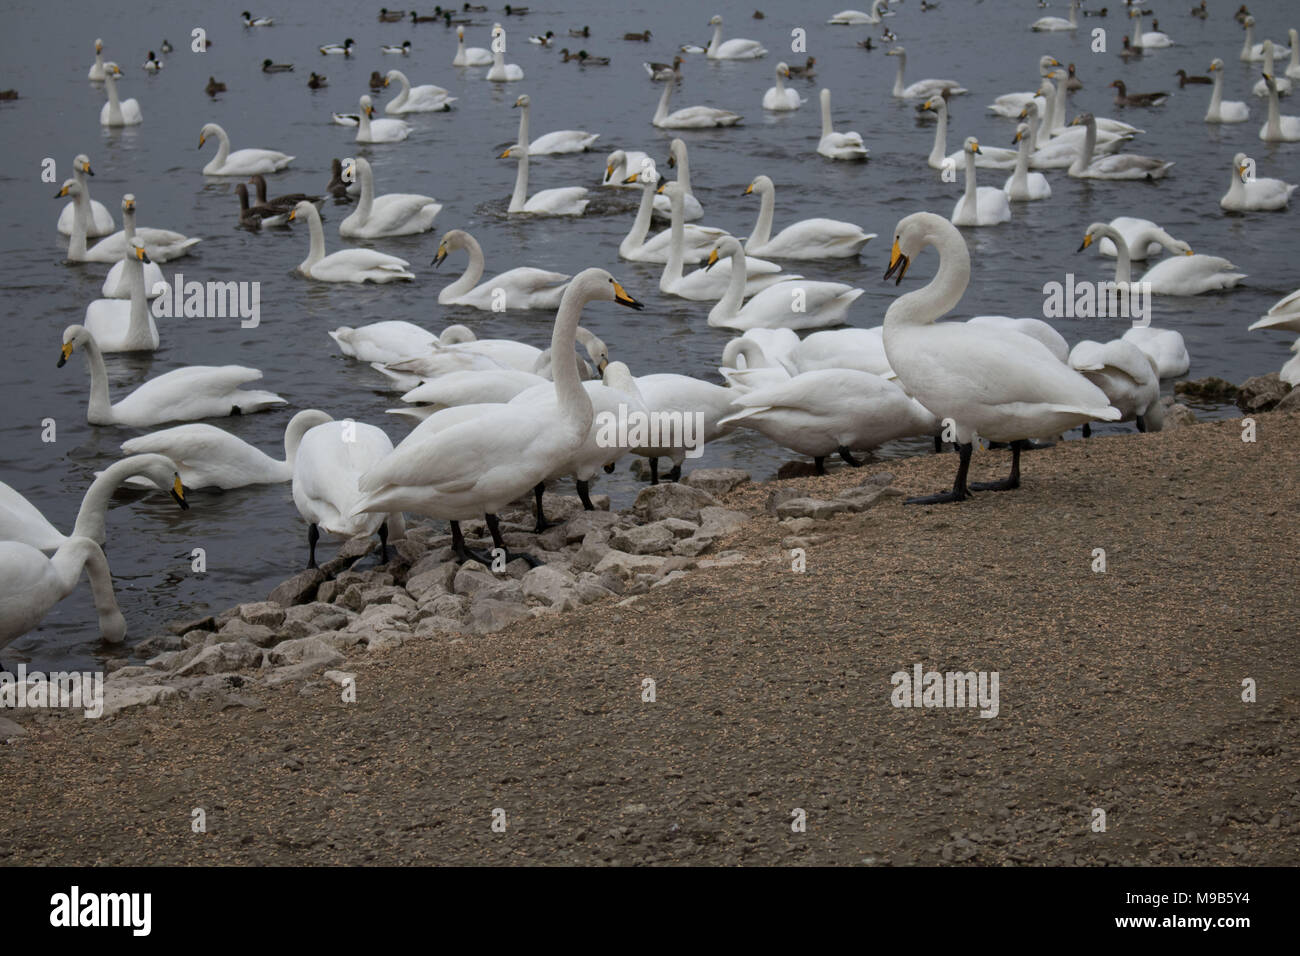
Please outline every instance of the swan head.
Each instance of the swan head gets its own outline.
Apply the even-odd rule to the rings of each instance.
[[[1216,58],[1210,63],[1209,70],[1212,72],[1223,70],[1224,66],[1222,59]]]
[[[733,237],[728,236],[721,239],[711,251],[706,261],[705,270],[709,269],[723,258],[729,258],[742,248],[739,242]]]
[[[770,192],[774,192],[774,185],[772,180],[767,175],[758,175],[746,188],[744,195],[749,195],[757,191],[760,195]]]
[[[1029,125],[1023,122],[1018,124],[1013,143],[1017,144],[1019,143],[1028,136],[1030,129]]]
[[[288,220],[292,221],[298,219],[315,217],[319,222],[319,214],[313,203],[304,200],[297,203],[288,215]]]
[[[575,341],[583,346],[591,360],[595,365],[599,373],[603,374],[606,368],[610,364],[608,347],[604,341],[584,327],[580,326],[575,331]]]
[[[901,46],[895,46],[886,52],[886,56],[905,56],[905,48]]]
[[[978,141],[975,137],[967,137],[964,142],[963,147],[965,151],[971,154],[980,154],[981,150]]]
[[[1093,114],[1085,112],[1077,116],[1071,121],[1070,126],[1095,126],[1095,118]]]
[[[927,99],[921,105],[920,109],[923,111],[929,111],[937,113],[941,113],[946,112],[947,105],[945,99],[941,96],[935,96]]]
[[[79,154],[74,159],[73,163],[74,169],[89,175],[93,176],[94,174],[91,168],[89,158],[84,154]]]
[[[76,349],[80,348],[94,341],[90,332],[84,327],[80,325],[71,325],[66,328],[63,335],[60,358],[56,367],[63,367]]]
[[[1243,27],[1248,29],[1254,26],[1256,21],[1254,17],[1250,15],[1247,15],[1242,22]]]
[[[574,294],[581,296],[583,301],[613,301],[619,304],[639,311],[644,309],[644,304],[632,297],[612,275],[605,270],[593,267],[584,270],[574,277],[565,293],[565,300],[571,291],[577,290]]]
[[[135,198],[133,194],[125,194],[122,199],[121,208],[124,213],[134,213],[135,209]]]
[[[1038,111],[1038,106],[1036,101],[1032,99],[1025,104],[1025,106],[1018,115],[1018,120],[1023,120],[1031,118],[1036,118]],[[1036,95],[1041,95],[1041,91],[1040,93]]]
[[[900,284],[911,262],[926,246],[933,244],[938,236],[943,234],[961,239],[957,228],[945,218],[929,212],[920,212],[911,214],[899,221],[895,229],[895,237],[891,250],[890,263],[883,278],[887,279],[896,274],[895,284]]]
[[[623,185],[635,185],[639,183],[648,185],[657,192],[664,193],[667,182],[662,186],[658,186],[661,178],[657,170],[651,166],[647,166],[639,172],[631,174],[622,181]]]
[[[524,94],[519,96],[513,105],[514,108],[525,108],[529,107],[531,102],[530,97],[526,94]]]
[[[372,100],[369,95],[364,95],[360,97],[359,104],[362,111],[368,117],[373,117],[374,110]]]
[[[1039,58],[1040,75],[1047,75],[1051,68],[1061,66],[1060,62],[1050,55],[1045,55]]]
[[[55,194],[54,198],[75,197],[81,195],[83,191],[80,185],[73,179],[69,179],[64,182],[59,191]]]
[[[454,250],[466,248],[466,241],[468,234],[462,230],[456,229],[445,233],[440,242],[435,256],[431,263],[437,268],[450,252]]]
[[[679,138],[674,138],[670,144],[669,155],[667,160],[667,164],[670,168],[674,168],[677,164],[679,155],[684,157],[686,152],[686,146],[683,140]]]
[[[125,258],[133,258],[140,262],[147,264],[151,262],[144,245],[139,240],[133,240],[129,246]]]
[[[147,478],[160,490],[166,490],[182,510],[189,510],[189,505],[185,497],[186,490],[179,475],[177,466],[168,456],[150,453],[127,457],[121,460],[121,464],[129,464],[132,469],[131,474]]]
[[[1233,156],[1233,167],[1236,174],[1240,179],[1244,183],[1248,182],[1248,176],[1250,168],[1247,154],[1239,152]]]
[[[520,144],[514,144],[502,152],[498,158],[507,158],[522,159],[527,157],[527,150]]]
[[[110,76],[116,78],[120,78],[123,74],[119,66],[114,62],[109,62],[104,65],[104,71],[106,76]]]
[[[212,123],[208,123],[203,126],[200,131],[200,139],[198,144],[198,148],[202,148],[206,142],[206,138],[211,135],[221,138],[224,132],[218,124]]]
[[[95,50],[97,54],[102,53],[103,47],[102,39],[97,38],[95,41]]]
[[[714,15],[708,22],[708,26],[718,26],[722,25],[723,21],[721,15]]]
[[[781,62],[776,65],[775,74],[783,78],[789,78],[790,76],[789,65],[783,62]]]
[[[1276,84],[1273,76],[1268,73],[1261,73],[1261,74],[1270,92],[1276,92]]]
[[[1082,251],[1088,248],[1096,241],[1105,236],[1113,236],[1115,231],[1108,223],[1094,222],[1087,227],[1082,241],[1076,252]]]

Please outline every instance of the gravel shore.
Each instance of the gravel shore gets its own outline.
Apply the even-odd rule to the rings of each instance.
[[[1065,443],[1024,455],[1021,490],[981,494],[959,506],[902,507],[900,495],[938,491],[951,484],[955,455],[925,456],[778,482],[742,484],[718,497],[725,510],[751,516],[665,583],[523,618],[491,633],[422,631],[271,682],[260,670],[98,719],[13,712],[0,718],[0,768],[8,791],[0,809],[0,862],[11,864],[571,863],[576,864],[1295,864],[1300,861],[1300,742],[1296,622],[1297,532],[1300,527],[1300,413],[1258,413],[1256,442],[1243,442],[1240,420]],[[975,709],[893,707],[891,674],[923,669],[998,672],[999,714],[982,719]],[[865,510],[781,520],[769,509],[775,499],[858,497],[874,486]],[[1003,476],[1007,451],[976,451],[972,480]],[[806,553],[806,571],[792,571],[791,546]],[[193,832],[194,809],[203,809],[207,832]],[[1257,702],[1242,702],[1247,678],[1257,687]],[[791,830],[799,809],[807,832]]]

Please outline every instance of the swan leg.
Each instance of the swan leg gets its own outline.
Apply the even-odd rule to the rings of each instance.
[[[1018,440],[1011,443],[1012,455],[1012,466],[1010,474],[1007,478],[991,482],[971,483],[968,488],[975,491],[999,491],[1017,489],[1020,485],[1019,459],[1022,447],[1027,445],[1026,440]]]
[[[940,432],[935,434],[934,439],[934,450],[937,455],[942,452],[944,443],[942,437],[942,432]]]
[[[850,449],[845,446],[842,446],[837,449],[837,453],[845,463],[851,467],[856,468],[864,464],[865,460],[857,460],[852,457]]]
[[[666,476],[668,480],[675,482],[680,480],[682,473],[681,463],[676,463]]]
[[[585,510],[590,511],[596,510],[589,497],[589,485],[587,481],[583,480],[577,480],[576,485],[578,494],[583,504]]]
[[[492,557],[482,552],[477,552],[467,548],[459,522],[454,520],[449,522],[452,534],[452,548],[455,555],[461,562],[476,561],[490,568],[492,563]]]
[[[379,526],[378,533],[381,545],[381,564],[388,564],[387,545],[389,530],[387,521],[385,521]]]
[[[1147,429],[1145,418],[1142,414],[1136,417],[1136,427],[1140,433],[1145,433]]]
[[[536,523],[534,531],[539,534],[551,527],[551,523],[547,522],[545,518],[543,507],[544,483],[540,482],[534,487]]]
[[[530,554],[523,552],[511,553],[504,543],[499,527],[498,519],[495,514],[486,514],[485,519],[494,544],[494,548],[504,552],[507,563],[517,558],[521,558],[533,567],[537,567],[542,563]]]
[[[316,523],[310,523],[308,530],[309,552],[309,561],[308,568],[315,568],[318,566],[316,560],[315,551],[317,543],[319,539],[319,531]]]
[[[919,496],[905,499],[904,504],[935,504],[961,501],[970,498],[970,490],[967,485],[968,470],[973,447],[971,443],[957,445],[959,456],[959,466],[952,490],[925,496]]]
[[[827,473],[825,467],[825,456],[818,456],[814,458],[815,472],[818,475],[826,475]]]
[[[1089,438],[1091,435],[1091,428],[1090,423],[1085,422],[1082,426],[1081,430],[1083,438]]]
[[[654,456],[649,458],[649,465],[651,476],[651,485],[656,485],[659,483],[658,468],[658,458]]]

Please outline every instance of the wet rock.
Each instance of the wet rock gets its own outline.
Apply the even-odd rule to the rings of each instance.
[[[700,521],[700,510],[705,507],[718,505],[717,499],[707,491],[677,483],[671,483],[648,487],[640,491],[633,506],[634,513],[644,522],[654,522],[669,518],[675,518],[696,522]]]
[[[268,601],[287,607],[308,602],[314,598],[318,587],[325,579],[325,574],[318,568],[308,568],[282,582],[274,588],[268,597]]]
[[[609,544],[611,548],[637,555],[655,554],[670,550],[673,546],[675,539],[673,532],[657,523],[637,526],[618,531],[611,536]]]
[[[576,587],[578,582],[576,576],[570,572],[550,565],[544,565],[530,569],[521,580],[522,594],[527,598],[537,600],[547,606],[560,606],[577,603]]]
[[[1197,380],[1176,382],[1173,389],[1174,395],[1187,397],[1193,401],[1224,404],[1235,402],[1239,391],[1236,385],[1217,377],[1208,377]]]
[[[237,609],[240,618],[249,624],[265,626],[273,629],[280,626],[285,619],[285,611],[284,607],[273,601],[240,604]]]
[[[1265,375],[1249,378],[1241,385],[1235,400],[1237,407],[1246,413],[1272,410],[1282,400],[1291,389],[1287,383],[1283,382],[1277,372],[1272,372]]]
[[[749,473],[740,469],[728,468],[695,469],[684,476],[681,483],[690,487],[699,488],[717,497],[724,496],[741,485],[750,481],[751,477]]]
[[[140,658],[147,659],[165,651],[175,651],[183,649],[184,645],[182,638],[174,633],[164,635],[155,635],[144,639],[135,645],[134,651]]]
[[[359,536],[344,541],[333,559],[324,562],[320,565],[320,569],[326,577],[333,577],[350,567],[360,558],[378,549],[379,543],[377,535]]]
[[[184,621],[176,622],[168,626],[168,630],[173,634],[178,636],[194,630],[216,631],[217,625],[214,617],[210,615],[205,617]]]
[[[228,641],[203,648],[188,662],[174,672],[179,677],[230,672],[246,668],[261,666],[264,652],[260,648],[244,642]]]

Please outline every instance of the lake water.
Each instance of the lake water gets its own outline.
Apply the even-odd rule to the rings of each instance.
[[[468,44],[487,47],[493,19],[508,27],[508,60],[524,67],[523,83],[489,84],[485,69],[453,69],[455,34],[440,24],[379,24],[376,5],[282,2],[257,12],[277,17],[273,29],[243,29],[237,3],[14,3],[7,8],[0,86],[18,88],[21,100],[0,104],[5,154],[0,276],[6,344],[0,355],[0,478],[28,496],[60,529],[70,529],[87,484],[136,430],[86,424],[88,377],[82,355],[56,369],[61,334],[97,295],[107,266],[64,264],[66,241],[55,232],[57,185],[41,181],[42,159],[54,158],[61,182],[78,152],[93,160],[92,194],[118,218],[122,193],[136,194],[139,222],[204,238],[193,255],[164,265],[167,277],[262,282],[262,324],[251,330],[230,319],[162,319],[162,348],[148,357],[107,357],[115,398],[147,378],[183,365],[236,363],[256,367],[290,405],[269,413],[213,422],[279,457],[284,425],[297,409],[313,407],[379,425],[397,442],[408,428],[382,411],[398,403],[374,370],[339,355],[326,330],[384,319],[407,319],[437,331],[450,323],[546,345],[552,317],[442,308],[435,294],[463,268],[463,253],[433,271],[437,237],[451,228],[468,228],[485,247],[489,273],[524,264],[573,273],[592,265],[609,269],[648,307],[641,314],[600,304],[583,318],[637,374],[672,370],[712,379],[728,332],[706,326],[708,306],[659,294],[659,267],[619,261],[616,246],[630,224],[638,193],[597,189],[609,149],[646,149],[664,169],[671,134],[649,124],[662,87],[647,80],[642,60],[669,60],[681,42],[708,43],[710,14],[723,13],[726,37],[755,37],[771,51],[759,61],[714,63],[689,55],[673,108],[703,103],[744,113],[740,128],[687,133],[694,190],[710,223],[745,236],[759,204],[741,193],[754,175],[765,172],[777,182],[776,228],[811,215],[849,219],[886,238],[900,217],[922,208],[948,215],[963,184],[945,182],[925,164],[934,128],[889,95],[897,60],[855,45],[879,27],[831,27],[824,21],[844,3],[763,5],[765,19],[751,19],[755,1],[535,4],[524,18],[476,12]],[[989,145],[1011,145],[1015,124],[984,111],[997,94],[1033,88],[1040,54],[1076,63],[1085,88],[1073,95],[1071,111],[1123,117],[1148,130],[1129,150],[1178,161],[1161,184],[1080,182],[1052,170],[1050,201],[1016,205],[1009,225],[968,231],[975,276],[956,317],[985,313],[1040,316],[1046,281],[1109,276],[1113,260],[1075,253],[1087,224],[1125,214],[1155,219],[1199,252],[1229,257],[1251,278],[1225,295],[1156,299],[1152,324],[1182,331],[1192,357],[1191,378],[1215,375],[1234,381],[1279,368],[1289,355],[1286,335],[1245,332],[1247,325],[1300,283],[1293,212],[1228,216],[1218,208],[1235,151],[1249,152],[1262,176],[1300,177],[1300,144],[1265,145],[1257,137],[1266,105],[1248,93],[1259,68],[1238,61],[1242,32],[1221,0],[1210,23],[1187,16],[1190,0],[1160,6],[1161,26],[1179,44],[1125,65],[1115,56],[1127,27],[1114,0],[1107,20],[1083,19],[1079,34],[1032,34],[1027,24],[1045,13],[1065,15],[1066,3],[946,0],[932,13],[907,0],[887,22],[908,50],[908,82],[935,75],[960,80],[972,93],[953,99],[948,150],[972,133]],[[184,514],[164,494],[118,496],[108,521],[110,558],[131,641],[158,632],[167,621],[258,599],[306,561],[305,530],[285,485],[193,494]],[[381,192],[423,192],[445,204],[433,234],[367,243],[411,260],[417,281],[399,286],[357,287],[308,282],[292,272],[307,252],[306,228],[240,230],[233,184],[200,174],[215,148],[196,149],[199,127],[208,120],[222,124],[238,147],[274,147],[296,156],[289,171],[272,177],[271,193],[322,191],[333,157],[368,156]],[[531,189],[587,184],[600,200],[585,217],[511,221],[504,216],[516,164],[495,157],[516,135],[519,94],[531,95],[533,137],[559,127],[601,133],[595,152],[532,160]],[[408,116],[416,130],[402,145],[359,147],[329,113],[355,110],[371,71],[394,67],[458,96],[453,112]],[[105,656],[85,585],[5,652],[5,661],[86,665]],[[790,263],[806,276],[853,282],[866,290],[849,315],[855,326],[877,325],[900,289],[883,280],[889,242],[880,237],[855,261]],[[98,125],[103,90],[86,81],[96,35],[126,74],[120,91],[142,103],[144,125],[110,132]],[[709,448],[695,466],[736,466],[764,479],[792,455],[743,430]],[[1202,123],[1209,87],[1177,88],[1176,68],[1203,75],[1215,55],[1226,62],[1226,97],[1251,103],[1252,121],[1227,127]],[[822,85],[832,88],[836,127],[861,131],[872,152],[868,164],[833,163],[814,154],[820,131],[816,94]],[[764,115],[759,102],[778,61],[800,62],[817,57],[817,80],[792,82],[809,100],[796,112]],[[1282,0],[1253,0],[1260,38],[1285,39],[1296,8]],[[1107,83],[1124,78],[1131,91],[1170,90],[1173,98],[1160,109],[1117,111]],[[1123,321],[1055,320],[1068,341],[1117,337]],[[625,508],[639,489],[625,462],[594,486]],[[561,45],[613,58],[605,69],[560,62]],[[902,290],[929,280],[938,261],[930,252],[913,265]],[[318,54],[317,46],[351,36],[358,52],[349,59]],[[176,48],[152,77],[140,66],[166,37]],[[348,211],[326,205],[327,249],[340,248],[336,224]],[[1091,53],[1088,28],[1107,28],[1108,54]],[[265,58],[296,64],[293,74],[266,75],[258,67]],[[189,36],[199,26],[213,42],[206,53],[191,53]],[[380,55],[380,43],[413,44],[410,57]],[[807,53],[788,53],[794,28],[806,29]],[[210,74],[229,87],[214,101],[202,92]],[[526,42],[549,28],[559,36],[549,50]],[[207,573],[191,573],[189,554],[205,548]],[[307,89],[311,70],[328,74],[328,89]],[[41,422],[57,422],[57,442],[42,443]],[[885,456],[926,450],[919,442],[884,450]],[[647,29],[651,43],[626,42],[623,33]],[[1005,173],[980,171],[985,185],[1001,185]],[[584,25],[591,37],[570,40],[567,30]]]

